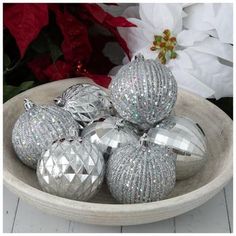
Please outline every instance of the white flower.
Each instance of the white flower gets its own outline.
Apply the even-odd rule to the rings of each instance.
[[[153,4],[145,3],[138,6],[133,6],[126,9],[124,15],[129,21],[134,23],[138,27],[123,28],[119,28],[120,33],[127,43],[133,57],[138,53],[142,53],[146,59],[155,59],[160,60],[170,68],[176,79],[179,87],[183,88],[204,97],[213,97],[218,98],[233,95],[233,86],[232,77],[233,71],[232,66],[233,50],[233,46],[228,43],[232,43],[232,19],[225,19],[231,17],[228,4],[193,4],[185,6],[182,4]],[[124,59],[127,64],[127,57]],[[166,34],[169,34],[166,39]]]

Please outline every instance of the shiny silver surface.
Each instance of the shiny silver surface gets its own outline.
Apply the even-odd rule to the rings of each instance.
[[[207,160],[208,151],[207,150],[207,140],[203,130],[202,129],[199,124],[186,117],[170,116],[157,125],[156,127],[149,130],[148,135],[149,140],[154,143],[172,148],[177,155],[176,169],[177,173],[177,178],[178,180],[187,178],[192,176],[198,172],[203,167]]]
[[[20,160],[25,164],[32,168],[36,169],[37,162],[40,157],[41,153],[55,140],[59,138],[70,137],[76,136],[79,128],[77,122],[73,118],[70,113],[54,105],[37,105],[28,99],[25,99],[24,104],[26,111],[20,115],[15,124],[12,131],[12,143],[15,151]]]
[[[108,161],[107,167],[106,180],[110,191],[113,196],[118,202],[127,204],[157,201],[166,197],[173,189],[175,185],[176,175],[175,167],[176,155],[168,148],[151,143],[141,142],[137,144],[129,144],[116,149]]]
[[[59,140],[52,144],[48,150],[43,153],[37,167],[37,175],[41,188],[45,191],[58,196],[76,200],[85,201],[91,198],[98,190],[102,183],[105,171],[104,161],[101,152],[96,147],[96,146],[85,140],[81,141],[80,139],[62,139],[64,140]]]
[[[103,154],[105,159],[107,159],[113,151],[119,147],[127,144],[130,143],[138,142],[138,137],[134,131],[132,130],[132,126],[131,126],[121,118],[117,117],[109,117],[102,121],[97,121],[83,129],[81,136],[82,137],[89,140],[93,143],[96,144],[99,149]]]
[[[144,60],[143,56],[139,55],[136,59],[125,65],[120,69],[116,76],[114,76],[109,87],[111,91],[111,99],[114,106],[118,113],[125,119],[138,125],[144,129],[148,129],[161,120],[170,114],[175,104],[177,97],[177,84],[170,70],[165,66],[161,64],[156,60]]]
[[[54,99],[54,100],[57,105],[70,112],[74,118],[79,124],[82,130],[88,123],[92,122],[97,119],[108,116],[113,113],[113,107],[108,96],[105,91],[94,85],[88,84],[77,84],[70,87],[64,91],[62,95]]]

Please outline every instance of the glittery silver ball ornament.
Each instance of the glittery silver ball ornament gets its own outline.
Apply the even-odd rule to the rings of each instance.
[[[108,161],[106,177],[107,184],[111,193],[116,200],[121,203],[137,203],[157,201],[166,197],[173,189],[175,185],[175,165],[176,155],[170,149],[151,143],[147,143],[145,140],[138,144],[129,144],[116,149]]]
[[[114,76],[109,87],[111,91],[111,99],[116,110],[125,119],[139,125],[144,129],[148,129],[161,120],[170,114],[175,104],[177,96],[177,84],[170,70],[165,66],[161,64],[156,60],[145,60],[142,55],[138,55],[136,59],[125,65],[119,70],[116,76]]]
[[[185,179],[192,176],[202,169],[206,162],[208,153],[207,148],[207,140],[205,134],[199,124],[186,117],[170,116],[157,125],[156,127],[149,130],[148,135],[148,139],[152,142],[161,145],[166,146],[173,149],[173,151],[177,154],[176,169],[176,174],[177,180]]]
[[[54,99],[55,104],[70,112],[74,118],[79,124],[82,130],[88,123],[92,122],[97,119],[111,115],[113,112],[113,107],[110,101],[108,94],[100,88],[94,85],[88,84],[77,84],[70,87],[65,91],[64,91],[62,95]]]
[[[45,191],[54,195],[75,200],[86,201],[95,195],[103,181],[105,171],[105,167],[103,157],[101,153],[96,146],[85,140],[79,138],[75,139],[66,139],[58,140],[51,145],[42,155],[37,166],[37,175],[41,188]]]
[[[105,160],[107,160],[112,152],[119,147],[125,144],[138,142],[138,137],[129,124],[121,118],[115,117],[109,117],[102,121],[97,121],[83,129],[81,136],[82,137],[89,140],[93,143],[96,144],[99,149],[103,153]]]
[[[24,100],[25,111],[18,119],[15,124],[12,133],[12,143],[15,151],[17,155],[22,162],[30,167],[35,169],[39,158],[43,150],[44,150],[55,140],[59,138],[68,137],[75,136],[79,128],[77,122],[73,118],[70,113],[54,105],[36,105],[28,99]]]

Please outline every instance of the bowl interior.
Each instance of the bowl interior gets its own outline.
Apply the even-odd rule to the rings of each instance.
[[[199,123],[199,124],[203,129],[208,140],[209,154],[207,163],[201,171],[191,178],[177,182],[174,191],[166,198],[170,198],[182,195],[197,189],[202,186],[208,183],[218,176],[224,169],[230,160],[230,155],[225,155],[230,147],[231,149],[231,139],[229,133],[229,120],[222,119],[222,111],[219,112],[219,109],[205,100],[184,91],[180,89],[178,96],[177,103],[175,107],[175,111],[176,115],[186,116]],[[17,158],[12,146],[11,140],[12,128],[19,115],[24,111],[23,104],[24,97],[28,97],[38,104],[51,103],[55,97],[59,95],[69,86],[80,82],[84,82],[84,80],[69,80],[62,83],[54,83],[37,87],[27,91],[13,98],[4,105],[3,129],[4,131],[4,169],[8,171],[17,178],[29,185],[35,188],[40,189],[36,176],[35,171],[26,166]],[[90,202],[109,203],[117,203],[110,194],[105,183],[104,183],[100,191]]]

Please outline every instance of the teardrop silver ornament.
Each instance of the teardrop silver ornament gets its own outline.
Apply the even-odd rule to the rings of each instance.
[[[177,97],[177,84],[170,70],[156,60],[145,60],[142,55],[138,55],[133,61],[123,66],[113,78],[109,87],[111,92],[111,99],[114,106],[118,113],[125,119],[139,125],[144,129],[148,129],[169,115],[174,107]]]
[[[185,179],[190,177],[194,175],[203,168],[206,163],[208,154],[207,145],[207,141],[206,136],[201,126],[192,120],[186,117],[174,116],[170,116],[159,123],[156,127],[149,130],[147,135],[149,140],[150,141],[159,145],[166,146],[173,149],[173,151],[177,154],[176,169],[176,176],[177,180]]]

